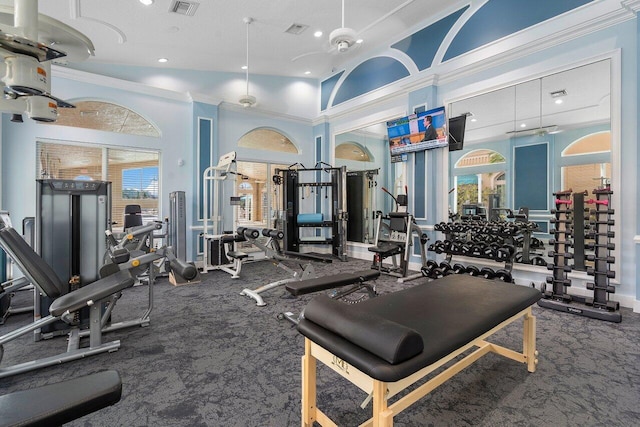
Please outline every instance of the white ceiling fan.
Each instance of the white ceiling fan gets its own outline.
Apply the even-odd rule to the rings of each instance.
[[[322,51],[307,52],[292,58],[292,63],[302,58],[313,55],[327,53],[333,54],[334,53],[344,53],[358,46],[363,40],[358,37],[358,32],[351,28],[345,26],[345,0],[342,0],[341,27],[333,30],[329,36],[329,46],[324,48],[326,49]]]
[[[357,38],[357,32],[351,28],[345,27],[345,0],[342,0],[342,15],[341,27],[332,31],[329,36],[329,41],[331,48],[336,50],[340,53],[346,52],[353,46],[363,41]]]

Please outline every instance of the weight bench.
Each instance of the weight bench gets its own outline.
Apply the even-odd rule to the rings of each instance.
[[[336,426],[334,422],[316,406],[316,362],[320,361],[368,394],[373,400],[373,417],[360,426],[388,427],[394,425],[392,418],[487,353],[492,352],[526,364],[529,372],[534,372],[537,364],[535,344],[535,320],[531,308],[541,297],[540,292],[532,288],[461,275],[450,275],[432,282],[364,301],[355,305],[344,304],[323,295],[313,299],[307,306],[297,328],[305,338],[305,353],[302,359],[302,425],[310,427],[316,422],[323,426]],[[524,319],[522,353],[485,341],[488,337],[518,319]],[[390,398],[448,363],[450,366],[410,392],[390,404]]]
[[[315,270],[312,264],[308,263],[302,267],[302,271],[298,272],[284,264],[283,261],[297,261],[301,258],[293,258],[283,253],[279,243],[284,237],[284,232],[274,229],[259,229],[244,227],[239,227],[236,232],[252,244],[263,251],[266,259],[270,259],[276,261],[276,266],[290,273],[292,277],[280,280],[263,285],[255,289],[244,288],[239,295],[247,296],[255,300],[257,306],[266,306],[261,294],[270,290],[292,282],[303,281],[316,276]],[[267,241],[263,243],[259,239],[261,235],[267,238]]]
[[[375,289],[373,286],[366,282],[370,280],[375,280],[380,276],[380,272],[376,270],[365,270],[352,273],[340,273],[335,275],[325,276],[290,283],[285,286],[286,290],[294,296],[298,296],[347,286],[349,287],[333,294],[330,298],[338,300],[341,299],[362,289],[366,290],[370,298],[377,296]],[[296,316],[290,312],[287,312],[278,314],[278,319],[286,319],[297,325],[301,316]]]
[[[310,293],[322,291],[350,285],[360,285],[369,280],[375,280],[380,276],[380,271],[365,270],[353,273],[341,273],[334,275],[320,277],[289,283],[285,286],[286,290],[294,296],[298,296]]]
[[[120,400],[122,392],[122,384],[119,374],[113,370],[108,370],[61,382],[23,391],[14,392],[0,397],[0,427],[19,426],[51,426],[64,424],[116,403]]]
[[[62,295],[63,283],[52,268],[35,252],[13,228],[5,228],[0,231],[0,245],[18,266],[28,281],[38,288],[41,293],[54,299],[49,308],[50,314],[27,325],[0,336],[0,363],[2,360],[4,344],[30,332],[39,331],[42,327],[62,320],[72,326],[69,334],[67,352],[61,354],[0,369],[0,378],[50,366],[104,352],[111,352],[117,350],[121,344],[118,340],[107,343],[102,343],[102,330],[108,318],[102,314],[103,303],[110,302],[108,314],[119,297],[121,291],[133,285],[134,279],[129,270],[120,270],[113,274],[66,294]],[[81,331],[75,324],[75,313],[84,307],[89,307],[89,331]],[[89,339],[89,347],[80,348],[80,339],[87,335]]]

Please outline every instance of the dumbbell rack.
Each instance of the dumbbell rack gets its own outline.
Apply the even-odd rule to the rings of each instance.
[[[552,263],[547,264],[547,268],[552,271],[552,276],[547,276],[545,283],[553,285],[551,290],[546,290],[546,284],[543,287],[543,299],[539,300],[538,304],[543,307],[551,308],[562,311],[568,311],[569,304],[572,300],[572,295],[568,294],[567,290],[571,285],[571,280],[567,277],[572,267],[568,264],[567,260],[572,258],[572,254],[568,250],[572,243],[570,239],[572,232],[571,228],[573,209],[572,210],[571,190],[554,193],[555,199],[555,208],[551,212],[554,216],[551,221],[555,228],[550,232],[555,237],[548,242],[553,245],[554,249],[547,254],[553,259]]]
[[[428,250],[445,254],[445,261],[439,264],[432,260],[428,261],[426,268],[421,269],[424,276],[437,278],[452,272],[481,276],[490,279],[497,279],[507,282],[513,282],[511,271],[515,252],[514,245],[505,242],[514,236],[517,227],[506,227],[506,223],[497,223],[467,219],[462,221],[437,224],[433,229],[445,233],[445,240],[436,242],[429,246]],[[458,263],[451,267],[451,262],[453,255],[460,255],[469,257],[482,258],[505,263],[504,268],[496,270],[486,267],[481,269],[473,265],[464,266]],[[499,244],[494,242],[490,245],[484,243],[488,236],[498,236],[503,243]]]
[[[614,257],[610,255],[610,251],[615,249],[614,243],[610,241],[614,236],[614,231],[609,228],[616,224],[613,218],[614,211],[611,207],[611,196],[613,192],[608,188],[594,190],[595,199],[586,200],[585,203],[595,205],[595,209],[590,209],[593,243],[586,244],[586,247],[593,250],[593,254],[587,256],[587,260],[595,262],[593,267],[587,268],[587,274],[594,277],[594,282],[586,284],[587,289],[594,291],[593,297],[585,298],[584,303],[592,309],[595,318],[615,322],[621,322],[621,315],[619,311],[619,302],[609,300],[610,294],[615,293],[615,287],[610,284],[610,279],[615,278],[615,271],[610,268],[615,261]]]
[[[571,236],[568,230],[571,221],[568,217],[571,209],[561,207],[572,205],[569,199],[570,191],[555,193],[557,209],[553,211],[557,217],[552,218],[552,222],[557,224],[553,241],[555,250],[548,255],[553,257],[554,262],[547,267],[553,271],[553,276],[547,278],[547,282],[553,285],[552,291],[547,291],[543,284],[543,298],[537,302],[539,306],[592,318],[614,322],[620,322],[619,302],[609,301],[609,295],[615,292],[615,287],[610,285],[609,280],[615,277],[615,272],[610,269],[610,265],[615,262],[615,258],[609,255],[609,251],[614,249],[614,244],[609,240],[614,237],[614,232],[609,228],[615,224],[611,216],[615,213],[610,207],[612,193],[609,188],[593,190],[596,199],[585,200],[584,204],[595,204],[596,208],[590,211],[594,242],[585,244],[585,248],[594,250],[594,255],[587,255],[587,260],[594,262],[594,266],[587,269],[587,274],[594,277],[594,282],[586,284],[587,289],[595,291],[593,297],[587,297],[571,295],[566,292],[572,281],[566,277],[571,268],[565,261],[571,257],[566,248],[573,243],[567,238]]]

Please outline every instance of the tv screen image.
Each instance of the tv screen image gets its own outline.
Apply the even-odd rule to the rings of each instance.
[[[392,160],[398,161],[397,157],[404,153],[419,151],[447,146],[448,142],[445,124],[446,120],[444,107],[440,107],[430,110],[392,120],[387,122],[387,129]]]
[[[447,120],[444,106],[388,121],[386,122],[392,162],[404,161],[403,154],[448,146],[450,151],[462,150],[466,120],[466,114]]]

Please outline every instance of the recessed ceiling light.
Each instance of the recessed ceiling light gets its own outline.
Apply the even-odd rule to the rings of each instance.
[[[166,58],[159,58],[158,61],[160,63],[164,63],[168,62],[168,59]]]
[[[242,70],[246,70],[248,67],[245,65],[244,64],[241,68]]]
[[[363,39],[360,39],[356,40],[356,43],[359,44],[363,43]]]
[[[154,0],[139,0],[143,5],[148,6],[154,3]]]
[[[563,100],[559,98],[555,100],[555,104],[559,105],[563,103]]]
[[[472,118],[471,121],[472,122],[477,122],[477,119],[476,118]]]
[[[322,36],[323,34],[323,32],[321,31],[318,31],[314,32],[314,37],[318,38]]]
[[[307,75],[311,74],[311,71],[305,71],[304,74]]]
[[[522,123],[520,126],[521,128],[525,128],[527,126],[526,123]]]

